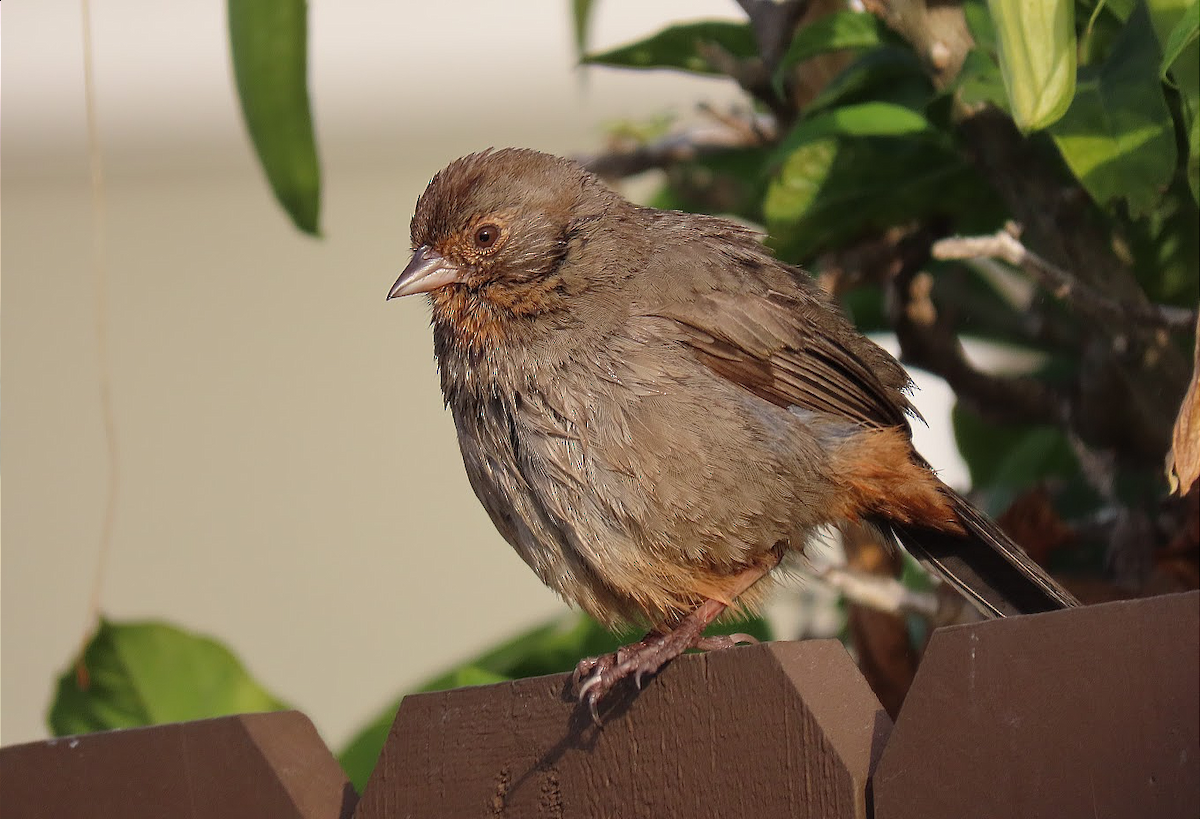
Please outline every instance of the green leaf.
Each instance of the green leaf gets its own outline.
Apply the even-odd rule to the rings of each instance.
[[[82,664],[74,663],[60,676],[56,695],[47,718],[52,734],[64,735],[209,718],[241,713],[283,710],[289,707],[251,678],[237,658],[219,642],[158,622],[113,623],[104,620],[85,648]]]
[[[809,126],[815,135],[786,140],[789,151],[769,185],[762,209],[771,236],[770,243],[784,260],[807,264],[817,253],[855,239],[860,235],[929,215],[955,213],[979,195],[979,181],[938,132],[921,131],[901,136],[838,136],[822,134],[823,126]]]
[[[307,90],[307,7],[304,0],[228,0],[228,18],[231,53],[236,84],[246,125],[262,166],[277,199],[299,229],[313,235],[319,234],[320,174]]]
[[[954,81],[954,93],[969,110],[986,104],[1007,112],[1009,108],[1008,96],[998,62],[998,42],[994,26],[984,0],[965,0],[962,6],[964,18],[976,45],[966,54],[962,67]]]
[[[338,757],[341,767],[358,792],[362,793],[384,745],[403,697],[395,700],[377,714],[347,745]],[[513,678],[475,665],[466,665],[439,679],[437,687],[423,686],[421,691],[455,688],[504,682]]]
[[[1180,96],[1180,105],[1186,141],[1187,153],[1184,171],[1194,202],[1200,203],[1200,41],[1197,36],[1200,25],[1200,4],[1195,0],[1156,0],[1149,5],[1152,20],[1164,52],[1160,65],[1160,77],[1168,78]]]
[[[782,92],[783,80],[795,66],[822,53],[846,49],[873,47],[893,39],[886,28],[875,15],[864,12],[840,11],[819,18],[799,29],[794,36],[773,77],[776,90]]]
[[[398,698],[377,714],[347,745],[338,756],[339,763],[348,778],[358,792],[362,793],[375,766],[389,733],[402,699]],[[504,681],[502,677],[495,682]]]
[[[985,104],[990,105],[1004,111],[1008,111],[1008,98],[998,66],[991,56],[980,49],[973,49],[967,53],[955,83],[956,91],[961,102],[970,108]]]
[[[952,410],[952,420],[957,446],[969,469],[973,489],[983,496],[985,509],[992,515],[1000,514],[1009,506],[1018,493],[1050,477],[1067,478],[1078,475],[1078,463],[1064,433],[1056,428],[1030,426],[1000,427],[986,422],[960,402]]]
[[[922,114],[910,108],[886,102],[868,102],[836,108],[804,119],[781,141],[776,151],[777,158],[784,158],[798,146],[813,140],[828,136],[899,136],[919,133],[932,130],[932,126]]]
[[[977,48],[994,55],[998,49],[998,41],[995,28],[985,0],[964,0],[962,7],[965,22]]]
[[[621,633],[610,632],[583,614],[571,614],[525,632],[463,665],[418,687],[415,692],[437,691],[467,685],[488,684],[507,680],[570,671],[582,658],[608,653],[639,638],[641,633],[632,630]],[[339,760],[348,777],[361,792],[377,760],[401,702],[399,698],[381,711],[349,744],[339,756]],[[744,632],[764,641],[772,638],[763,618],[753,617],[715,625],[709,631],[714,634]]]
[[[594,0],[572,0],[571,4],[572,12],[572,27],[577,58],[582,58],[586,51],[587,42],[590,25],[591,17],[595,4]]]
[[[804,119],[781,141],[771,161],[780,168],[768,187],[762,210],[777,250],[793,260],[804,260],[819,248],[831,246],[870,225],[876,226],[889,220],[883,214],[896,197],[884,195],[878,183],[884,180],[894,183],[898,177],[908,180],[912,167],[894,160],[894,153],[910,154],[912,145],[900,139],[877,138],[931,133],[931,125],[920,113],[891,103],[869,102],[832,109]],[[906,196],[915,193],[912,186],[906,188]],[[882,152],[873,157],[870,146]]]
[[[1141,0],[1097,0],[1096,5],[1101,7],[1121,21],[1126,21]]]
[[[831,81],[806,108],[806,115],[813,116],[820,111],[863,102],[888,102],[921,111],[934,98],[935,94],[927,72],[910,48],[884,45],[865,51]]]
[[[1200,104],[1194,99],[1190,102],[1186,116],[1189,121],[1187,135],[1188,156],[1185,171],[1187,180],[1194,202],[1200,204]]]
[[[694,160],[676,163],[666,169],[667,183],[646,203],[654,208],[702,213],[734,215],[750,221],[761,222],[761,206],[766,184],[764,166],[769,157],[768,150],[760,147],[734,149],[699,156]]]
[[[723,21],[701,21],[673,26],[635,43],[624,45],[604,52],[584,56],[582,63],[641,69],[675,69],[704,74],[721,74],[701,53],[703,45],[716,45],[737,58],[744,59],[757,56],[757,47],[749,24]]]
[[[1188,307],[1195,306],[1200,285],[1200,229],[1200,214],[1191,192],[1182,180],[1176,180],[1164,194],[1155,209],[1147,218],[1123,225],[1123,231],[1134,260],[1133,269],[1148,298],[1153,302]]]
[[[1159,60],[1158,47],[1144,4],[1137,5],[1102,66],[1081,68],[1077,96],[1064,117],[1051,128],[1051,134],[1068,165],[1096,201],[1104,205],[1115,199],[1125,199],[1133,216],[1149,213],[1174,172],[1176,160],[1174,129],[1158,75]]]
[[[1160,76],[1165,78],[1168,72],[1176,61],[1188,46],[1196,42],[1200,36],[1200,15],[1197,8],[1197,2],[1192,2],[1190,8],[1182,14],[1163,45],[1163,55],[1160,65]]]
[[[999,64],[1014,120],[1020,129],[1025,132],[1047,128],[1066,112],[1075,92],[1076,70],[1076,44],[1073,0],[988,0],[988,6],[997,37]]]

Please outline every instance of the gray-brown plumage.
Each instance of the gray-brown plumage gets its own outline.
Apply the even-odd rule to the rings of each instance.
[[[652,630],[645,641],[580,667],[591,705],[620,678],[652,671],[691,645],[722,645],[699,637],[703,628],[729,604],[756,606],[783,552],[803,549],[818,526],[848,519],[864,520],[893,535],[988,614],[1001,615],[1077,604],[991,522],[938,480],[910,444],[908,376],[893,358],[855,330],[803,272],[775,260],[750,231],[719,218],[636,207],[571,161],[527,150],[508,149],[465,156],[436,175],[418,202],[411,228],[414,257],[388,297],[428,292],[444,399],[452,411],[470,483],[501,533],[548,586],[604,623],[645,622]]]

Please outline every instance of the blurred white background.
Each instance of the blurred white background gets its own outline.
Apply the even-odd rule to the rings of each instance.
[[[310,10],[310,79],[324,178],[322,240],[301,237],[278,210],[252,157],[232,93],[222,3],[94,2],[95,81],[106,178],[110,361],[120,476],[113,548],[102,591],[102,611],[113,619],[160,618],[224,640],[269,689],[308,713],[335,749],[397,692],[564,608],[505,545],[470,492],[437,385],[425,305],[418,300],[384,303],[385,293],[407,259],[410,209],[432,173],[459,155],[491,145],[522,145],[565,154],[597,150],[607,121],[673,111],[688,116],[700,100],[722,106],[740,96],[727,81],[574,67],[568,3],[313,1]],[[53,685],[85,635],[103,513],[106,466],[99,397],[82,70],[81,17],[77,0],[10,0],[2,15],[3,336],[3,557],[0,590],[0,737],[5,744],[40,738]],[[647,34],[674,19],[741,16],[733,0],[602,1],[595,15],[591,44],[604,48]],[[919,399],[935,433],[920,445],[954,483],[964,475],[949,447],[942,392],[927,387]]]

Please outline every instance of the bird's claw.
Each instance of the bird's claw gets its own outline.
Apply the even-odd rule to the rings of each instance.
[[[696,642],[693,647],[700,650],[707,651],[729,648],[744,644],[752,645],[761,642],[755,637],[747,633],[732,633],[734,634],[703,637]]]
[[[640,690],[645,676],[655,674],[670,661],[681,654],[694,643],[695,638],[689,633],[669,632],[665,634],[650,634],[637,643],[624,647],[613,653],[585,659],[579,663],[574,673],[574,680],[578,687],[578,702],[587,704],[594,723],[600,725],[598,710],[599,702],[622,680],[631,676],[636,687]]]

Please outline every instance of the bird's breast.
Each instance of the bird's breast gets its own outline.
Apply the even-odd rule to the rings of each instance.
[[[505,317],[497,310],[495,305],[480,292],[461,285],[451,285],[434,291],[430,295],[436,337],[439,333],[449,343],[471,350],[479,351],[502,346],[508,336]]]

